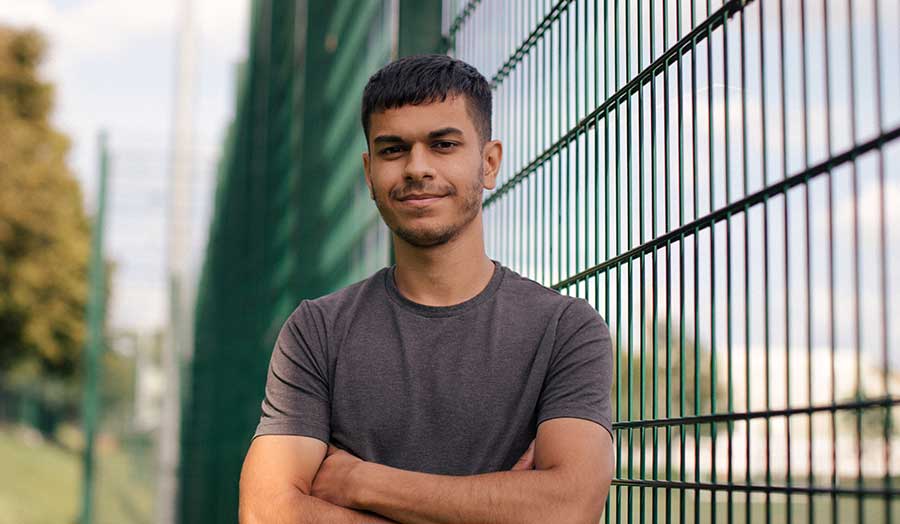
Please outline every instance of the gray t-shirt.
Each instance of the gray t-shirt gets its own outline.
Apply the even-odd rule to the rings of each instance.
[[[255,436],[270,434],[305,435],[329,442],[365,460],[408,470],[451,475],[469,475],[510,469],[535,437],[538,424],[551,418],[573,417],[594,421],[611,432],[610,390],[612,375],[612,356],[609,329],[597,311],[585,300],[562,295],[520,275],[495,261],[495,272],[482,293],[462,303],[447,307],[424,306],[405,299],[394,284],[393,267],[382,269],[369,278],[324,297],[301,302],[282,327],[271,357],[261,417]]]

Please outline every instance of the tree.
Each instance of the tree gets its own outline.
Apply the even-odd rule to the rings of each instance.
[[[874,405],[862,408],[839,410],[839,419],[844,433],[857,433],[857,418],[860,424],[861,436],[868,439],[881,438],[886,434],[890,437],[900,435],[900,426],[897,422],[894,408],[887,402],[883,405]],[[856,394],[848,396],[843,399],[843,403],[854,403],[860,401],[864,402],[879,399],[878,396],[867,394],[864,390],[857,390]]]
[[[656,368],[653,361],[654,347],[653,323],[649,319],[644,327],[644,343],[643,366],[639,348],[629,349],[627,340],[622,340],[622,347],[618,354],[618,365],[614,373],[612,396],[616,397],[616,381],[620,380],[618,412],[623,419],[628,417],[629,387],[629,368],[631,377],[630,384],[631,420],[640,419],[641,401],[643,397],[643,419],[653,419],[654,377],[656,382],[655,396],[656,400],[657,418],[665,417],[667,402],[670,408],[670,417],[705,415],[711,414],[713,393],[715,389],[718,412],[724,411],[727,400],[727,392],[717,380],[714,385],[711,370],[711,352],[686,332],[683,341],[680,326],[670,326],[667,334],[665,321],[660,321],[656,327],[655,340]],[[704,434],[709,433],[709,424],[701,424],[700,431]],[[643,387],[640,379],[643,368]],[[682,363],[682,347],[685,357]],[[688,429],[692,431],[693,426],[689,424]],[[617,340],[614,332],[612,340]],[[682,392],[684,401],[682,406]]]
[[[52,375],[60,378],[71,377],[78,369],[85,336],[85,310],[87,298],[87,265],[89,254],[89,224],[84,212],[79,186],[65,165],[70,140],[52,126],[49,118],[53,102],[53,86],[41,80],[37,69],[45,54],[46,44],[40,34],[30,30],[22,31],[0,26],[0,373],[15,368],[20,378]]]

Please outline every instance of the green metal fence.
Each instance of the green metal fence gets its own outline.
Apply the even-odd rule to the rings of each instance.
[[[248,57],[240,72],[236,110],[220,162],[213,219],[197,297],[194,356],[186,366],[180,482],[180,522],[198,523],[236,521],[239,470],[258,419],[268,360],[279,327],[302,298],[318,296],[362,278],[389,263],[389,236],[367,194],[360,161],[366,144],[358,122],[360,94],[369,76],[398,54],[436,51],[440,45],[440,5],[437,1],[345,0],[330,2],[295,0],[257,0],[253,1]]]
[[[900,6],[891,0],[728,1],[636,0],[349,1],[323,2],[256,0],[253,6],[250,55],[242,72],[236,113],[220,168],[216,207],[198,298],[195,359],[188,367],[182,461],[182,522],[218,522],[235,518],[239,466],[258,415],[267,359],[278,327],[300,299],[324,294],[368,275],[389,261],[389,238],[362,184],[359,153],[366,148],[357,121],[361,89],[370,73],[394,56],[444,49],[476,66],[493,84],[495,137],[504,141],[506,154],[498,187],[484,199],[488,254],[527,276],[567,294],[585,297],[605,316],[615,339],[614,419],[616,470],[605,522],[892,522],[899,511],[900,432],[895,427],[900,376],[897,298],[900,287],[900,61]]]
[[[607,522],[892,522],[897,511],[898,439],[894,426],[900,388],[897,322],[900,168],[898,3],[883,1],[746,1],[630,0],[445,2],[444,25],[454,55],[473,64],[490,79],[495,95],[495,129],[507,152],[497,189],[484,200],[489,253],[520,272],[563,293],[587,298],[610,323],[615,344],[614,416],[616,471],[605,517]]]

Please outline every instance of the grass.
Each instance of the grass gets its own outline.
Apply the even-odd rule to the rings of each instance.
[[[0,476],[0,524],[75,524],[81,509],[82,483],[82,455],[76,448],[45,441],[22,429],[0,426],[0,462],[3,466]],[[150,523],[152,519],[153,489],[152,472],[139,463],[140,454],[124,450],[114,439],[104,439],[97,448],[97,475],[95,487],[94,524],[117,523]]]

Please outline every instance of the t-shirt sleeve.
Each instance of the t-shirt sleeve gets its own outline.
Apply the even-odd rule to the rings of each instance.
[[[556,340],[538,405],[537,424],[553,418],[570,417],[590,420],[602,425],[612,436],[610,394],[612,379],[612,352],[610,332],[606,323],[599,313],[584,299],[576,299],[563,311],[557,327]]]
[[[261,417],[254,436],[267,435],[297,435],[313,437],[328,443],[330,435],[330,402],[327,361],[324,340],[309,303],[303,301],[283,325],[276,340],[269,364]]]

